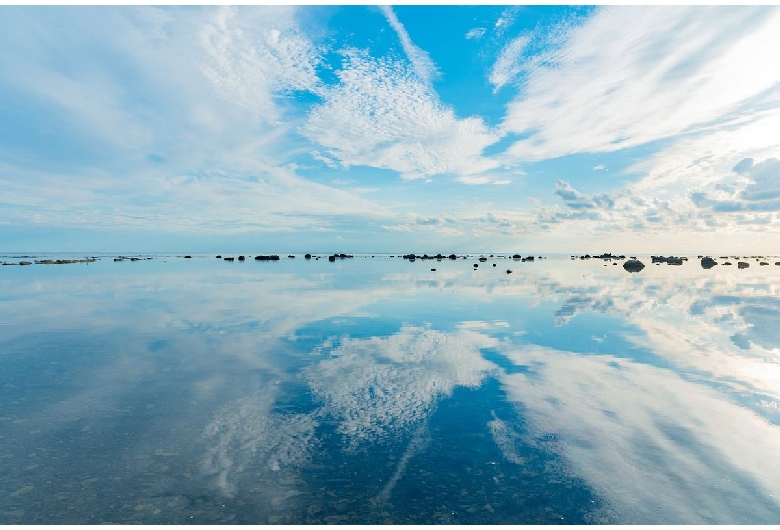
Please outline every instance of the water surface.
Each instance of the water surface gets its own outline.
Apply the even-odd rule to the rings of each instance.
[[[340,260],[304,260],[301,255],[272,262],[225,262],[210,256],[155,256],[153,260],[3,267],[0,271],[0,523],[213,523],[524,524],[547,523],[780,523],[780,266],[702,269],[694,259],[682,266],[649,266],[633,275],[607,261],[554,258],[525,263],[502,258],[411,262],[382,255]]]

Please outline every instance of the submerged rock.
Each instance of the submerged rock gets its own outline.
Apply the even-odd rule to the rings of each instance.
[[[645,268],[645,265],[641,261],[634,259],[630,259],[623,264],[623,268],[627,271],[632,273],[639,272]]]

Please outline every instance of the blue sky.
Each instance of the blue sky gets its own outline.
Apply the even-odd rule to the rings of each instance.
[[[773,6],[742,7],[420,6],[320,6],[72,7],[0,6],[0,251],[491,252],[780,252],[776,235],[780,222],[780,80],[780,9]]]

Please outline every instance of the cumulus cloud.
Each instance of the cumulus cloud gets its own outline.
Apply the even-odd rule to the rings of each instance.
[[[774,158],[767,159],[756,164],[751,157],[743,160],[734,167],[734,171],[739,174],[748,177],[751,181],[745,189],[741,191],[740,198],[746,201],[763,201],[776,199],[780,198],[780,159]]]
[[[566,206],[576,210],[581,209],[604,208],[608,209],[614,207],[615,203],[613,199],[608,194],[590,195],[584,194],[576,190],[567,182],[560,180],[556,180],[555,187],[555,194],[562,198],[565,202]]]
[[[780,209],[780,159],[772,157],[756,164],[752,157],[743,159],[733,168],[733,173],[742,178],[730,182],[726,179],[720,184],[711,188],[701,188],[690,192],[691,199],[699,208],[707,208],[720,213],[757,212],[769,212],[773,213]],[[760,219],[754,217],[752,221],[757,223]],[[767,221],[772,222],[772,216],[768,216]]]
[[[474,117],[459,119],[451,108],[444,106],[426,84],[403,62],[392,58],[376,59],[354,49],[343,50],[344,58],[342,67],[337,73],[341,83],[327,89],[323,95],[324,103],[314,107],[301,131],[305,136],[328,149],[328,155],[339,160],[343,167],[362,165],[396,170],[406,179],[417,179],[445,173],[464,175],[478,174],[497,167],[497,163],[481,156],[483,149],[498,140],[498,136],[489,130],[481,119]]]

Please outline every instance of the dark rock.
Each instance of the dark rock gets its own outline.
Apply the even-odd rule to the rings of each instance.
[[[522,256],[518,254],[515,254],[511,257],[516,260],[518,259],[521,259],[522,257]]]
[[[434,272],[437,270],[434,268],[429,269],[433,272]]]
[[[478,261],[481,262],[486,262],[487,260],[487,258],[485,257],[480,257]]]
[[[239,261],[245,261],[245,256],[241,255],[238,258]]]
[[[710,257],[704,257],[702,258],[701,259],[701,267],[704,269],[709,269],[719,264],[716,261]]]
[[[234,261],[235,258],[233,257],[225,257],[224,260],[227,261]]]
[[[142,258],[133,257],[129,259],[132,261],[138,261]]]
[[[632,273],[639,272],[644,269],[645,265],[641,261],[633,259],[629,259],[623,264],[623,268],[627,271]]]
[[[190,255],[185,255],[184,258],[186,259],[190,259],[193,257]]]
[[[478,268],[479,265],[476,263],[474,263],[473,266],[474,268]]]
[[[749,263],[741,261],[739,261],[738,264],[737,263],[739,269],[749,268]]]
[[[122,258],[114,258],[113,261],[116,262],[124,261],[124,259]]]
[[[19,264],[21,266],[32,265],[32,262],[26,261],[20,261]]]
[[[512,272],[512,270],[507,269],[506,273],[509,274],[513,273]]]
[[[336,256],[334,255],[330,255],[332,256],[328,256],[330,257],[328,258],[330,262],[335,262],[336,258]]]
[[[762,261],[761,263],[760,261],[760,265],[762,266],[766,266],[770,264],[767,262]]]
[[[493,267],[496,267],[496,265],[497,264],[493,263]]]
[[[222,257],[221,255],[217,255],[216,258],[217,259],[221,259]]]
[[[311,259],[312,257],[312,255],[308,253],[304,255],[305,259]]]
[[[277,261],[281,258],[277,255],[256,255],[254,259],[258,261]],[[241,257],[238,258],[241,259]]]
[[[534,261],[534,256],[529,256],[527,257],[526,257],[524,261]]]
[[[780,260],[779,262],[775,262],[776,267],[777,266],[780,266]]]
[[[452,254],[448,256],[450,260],[456,260],[457,258],[458,257],[454,254]]]
[[[732,265],[732,263],[728,261],[727,261],[723,263],[723,265],[728,266]]]
[[[666,257],[662,256],[651,256],[652,263],[666,263],[669,265],[683,265],[683,258],[674,256],[670,256]]]

